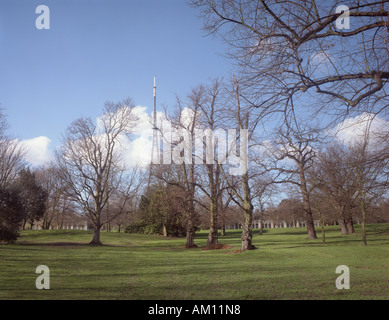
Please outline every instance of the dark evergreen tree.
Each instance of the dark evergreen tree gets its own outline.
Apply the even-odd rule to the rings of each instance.
[[[36,222],[40,220],[44,215],[47,196],[47,192],[37,183],[35,176],[29,169],[24,169],[20,172],[20,176],[15,186],[19,192],[25,211],[25,215],[23,223],[23,231],[26,227],[27,223],[31,226],[29,227],[32,228]]]
[[[9,243],[15,241],[19,235],[19,230],[25,216],[25,212],[22,200],[17,190],[13,189],[0,189],[0,241],[5,241]]]

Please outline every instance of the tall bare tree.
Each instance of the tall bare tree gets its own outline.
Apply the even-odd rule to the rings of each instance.
[[[9,186],[17,180],[19,173],[26,165],[25,157],[28,151],[22,145],[19,140],[8,135],[8,125],[3,109],[0,109],[0,188],[5,188]]]
[[[292,0],[280,1],[258,0],[191,0],[192,6],[200,10],[205,22],[205,31],[218,34],[224,39],[231,49],[228,54],[240,66],[240,76],[250,91],[247,97],[256,106],[265,110],[293,108],[297,105],[314,115],[323,110],[329,111],[336,116],[345,116],[352,112],[370,111],[378,113],[388,108],[389,58],[389,45],[388,20],[389,0],[352,0],[345,3],[339,0],[324,1],[312,0],[296,1]],[[315,108],[306,108],[307,99],[315,102]]]
[[[354,233],[354,229],[352,215],[352,210],[355,206],[355,199],[357,192],[353,177],[353,170],[349,158],[346,146],[339,144],[341,143],[332,142],[332,144],[320,152],[316,165],[316,169],[315,173],[317,186],[321,191],[325,193],[326,197],[332,204],[338,216],[338,221],[342,234]]]
[[[301,195],[303,203],[308,234],[309,239],[317,239],[314,223],[311,199],[311,192],[313,187],[309,182],[307,174],[309,170],[312,166],[316,157],[315,146],[319,139],[319,130],[309,128],[305,129],[295,128],[291,125],[287,123],[285,130],[281,129],[274,144],[267,148],[270,152],[269,163],[264,162],[264,168],[268,171],[277,173],[273,178],[273,183],[280,184],[292,184],[297,186]]]
[[[90,118],[81,118],[74,121],[67,130],[63,138],[63,144],[56,157],[59,166],[61,170],[61,176],[71,190],[70,194],[83,210],[94,225],[94,235],[91,244],[101,244],[100,233],[102,226],[115,218],[115,216],[106,217],[102,221],[103,211],[111,197],[115,196],[123,200],[121,207],[124,211],[126,202],[131,196],[132,189],[134,186],[135,172],[127,169],[122,156],[123,150],[121,143],[125,136],[131,133],[136,124],[137,118],[133,112],[134,104],[132,100],[128,99],[119,103],[107,102],[104,107],[103,114],[95,124]],[[116,214],[120,214],[122,210],[116,210]]]
[[[199,217],[195,206],[198,175],[198,166],[196,163],[196,155],[193,148],[194,142],[195,132],[198,127],[200,109],[200,105],[202,97],[202,88],[198,89],[193,89],[191,93],[184,102],[178,97],[175,114],[170,117],[166,114],[166,120],[171,126],[172,132],[164,132],[163,127],[161,133],[168,150],[163,150],[163,152],[172,152],[172,150],[176,150],[172,164],[165,164],[158,167],[157,174],[157,178],[168,184],[173,185],[179,188],[181,192],[175,194],[179,197],[183,205],[186,224],[186,240],[185,247],[188,248],[198,247],[195,243],[195,233],[199,224]],[[173,132],[177,134],[177,137],[172,137]]]
[[[199,98],[198,100],[201,113],[201,123],[199,127],[206,130],[210,133],[203,141],[206,149],[206,159],[202,158],[200,161],[205,172],[204,179],[200,180],[197,186],[205,195],[209,199],[210,222],[210,230],[208,236],[207,245],[210,246],[218,243],[219,212],[220,198],[223,194],[223,190],[226,186],[222,184],[223,176],[219,163],[219,159],[225,159],[225,155],[222,155],[219,148],[222,143],[225,143],[221,137],[217,137],[215,133],[219,129],[224,129],[223,122],[226,117],[223,102],[222,80],[214,79],[209,86],[201,86],[198,88],[199,92]]]
[[[66,188],[67,186],[61,178],[59,169],[53,162],[53,164],[39,168],[34,172],[38,183],[46,192],[47,194],[44,217],[42,218],[41,225],[42,229],[49,229],[53,227],[56,221],[58,226],[58,221],[60,221],[64,218],[60,216],[66,214],[66,212],[72,210],[66,210],[69,209],[70,201]]]
[[[243,133],[246,129],[247,132],[253,130],[253,126],[250,120],[251,112],[251,105],[245,107],[241,102],[241,96],[239,83],[234,75],[233,86],[233,93],[235,109],[233,113],[236,126],[239,129],[241,144],[247,144],[247,149],[239,155],[243,161],[242,164],[242,171],[238,179],[228,179],[224,169],[220,166],[229,187],[228,191],[232,200],[242,209],[244,216],[244,222],[242,226],[242,250],[248,250],[255,249],[255,247],[252,243],[252,236],[253,238],[252,230],[254,209],[252,191],[252,186],[249,181],[253,178],[253,173],[249,170],[248,165],[249,152],[248,148],[248,134],[245,138]],[[229,140],[229,146],[233,145]],[[235,180],[234,184],[230,183]]]
[[[366,225],[366,221],[368,209],[374,204],[378,202],[388,189],[389,178],[385,171],[388,169],[389,159],[375,156],[374,153],[379,153],[379,150],[371,150],[369,142],[369,135],[365,135],[365,139],[355,143],[349,147],[350,160],[349,164],[353,173],[353,179],[357,194],[355,201],[361,212],[362,218],[362,241],[363,245],[367,246]]]

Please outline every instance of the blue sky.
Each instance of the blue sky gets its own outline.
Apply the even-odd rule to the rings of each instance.
[[[157,76],[158,96],[158,107],[167,106],[173,107],[176,94],[183,96],[189,93],[190,89],[213,78],[227,75],[231,68],[230,62],[221,56],[226,49],[219,38],[206,37],[202,29],[202,22],[194,9],[189,7],[185,0],[0,0],[0,105],[5,108],[10,126],[10,132],[23,140],[44,136],[51,140],[50,149],[55,149],[61,134],[71,122],[81,116],[98,117],[105,101],[119,101],[129,97],[133,98],[137,105],[146,106],[151,112],[153,104],[153,75]],[[34,24],[39,15],[34,12],[38,5],[47,5],[50,10],[50,30],[38,30]]]

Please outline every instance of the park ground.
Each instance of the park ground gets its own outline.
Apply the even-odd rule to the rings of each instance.
[[[310,299],[389,300],[389,224],[384,224],[368,225],[368,246],[364,247],[361,241],[360,227],[356,227],[356,234],[342,236],[336,226],[326,227],[326,244],[322,244],[320,230],[317,240],[308,240],[305,228],[265,230],[261,237],[255,229],[253,242],[258,250],[240,252],[240,230],[230,230],[226,237],[220,237],[219,242],[227,245],[224,250],[204,250],[208,231],[200,231],[197,236],[198,249],[184,249],[184,239],[147,235],[116,233],[102,233],[103,246],[89,246],[88,242],[92,239],[92,232],[71,230],[57,231],[24,231],[14,245],[0,245],[0,299],[69,300],[77,299],[134,300],[268,300]],[[338,265],[347,265],[350,271],[350,290],[337,290],[335,283],[337,278],[336,269]],[[38,275],[35,271],[38,265],[47,265],[50,271],[50,290],[37,290],[35,284]]]

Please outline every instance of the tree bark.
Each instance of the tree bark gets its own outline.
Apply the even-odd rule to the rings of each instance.
[[[312,211],[306,209],[306,226],[307,224],[308,237],[310,240],[317,239],[317,237],[316,233],[313,219],[312,215]]]
[[[318,209],[319,219],[320,219],[320,223],[322,234],[322,243],[325,244],[326,242],[325,230],[324,221],[322,216],[321,211],[322,210]]]
[[[92,245],[102,245],[101,241],[100,240],[100,235],[101,227],[103,226],[99,225],[96,225],[94,229],[93,239],[92,240],[89,244]]]
[[[251,250],[256,248],[252,244],[252,228],[253,210],[253,206],[251,200],[250,188],[247,173],[242,175],[242,181],[244,193],[244,199],[243,206],[245,218],[245,222],[242,229],[242,250]]]
[[[94,222],[94,232],[92,241],[88,244],[93,245],[102,245],[101,241],[100,240],[100,234],[102,226],[101,223],[101,209],[98,209],[99,207],[97,203],[95,201],[95,205],[96,219],[92,222]]]
[[[362,242],[364,246],[367,246],[367,242],[366,227],[366,213],[365,202],[363,196],[362,195],[361,200],[362,216]]]
[[[259,233],[257,234],[262,235],[263,233],[263,223],[261,219],[259,221]]]
[[[364,218],[362,224],[362,242],[364,246],[367,246],[367,242],[366,229],[365,214],[366,213],[362,213],[364,214]]]
[[[226,227],[224,223],[223,223],[221,231],[221,236],[224,237],[226,236]]]
[[[346,235],[349,234],[345,217],[345,208],[344,206],[340,206],[339,208],[338,206],[338,212],[339,220],[338,220],[341,232],[342,235]]]
[[[195,228],[194,228],[191,220],[189,218],[188,224],[187,222],[186,237],[186,241],[185,248],[195,248],[198,246],[194,243],[195,235]]]
[[[245,215],[245,222],[242,227],[242,239],[241,237],[242,243],[242,251],[255,249],[255,247],[252,243],[252,216],[250,213],[246,212]]]
[[[339,224],[341,231],[341,232],[343,235],[347,235],[349,233],[347,227],[345,220],[342,218],[339,219]]]
[[[300,180],[301,184],[300,187],[302,195],[305,214],[306,220],[306,224],[308,235],[309,240],[317,239],[317,237],[314,224],[312,212],[310,201],[309,194],[307,187],[306,178],[305,180],[304,170],[303,166],[300,166]]]
[[[349,233],[353,234],[354,232],[355,234],[355,230],[352,218],[353,217],[349,217],[347,220],[347,224]]]
[[[313,217],[310,200],[310,194],[307,187],[307,183],[305,173],[305,169],[304,164],[300,158],[300,162],[298,164],[298,171],[300,178],[300,190],[302,197],[304,210],[305,214],[307,231],[308,233],[308,237],[310,240],[317,239],[317,237],[314,224]],[[301,158],[303,158],[302,155]]]
[[[217,218],[217,211],[215,214],[215,211],[211,210],[211,221],[210,230],[208,235],[207,246],[218,244],[218,237]]]
[[[325,229],[324,222],[320,206],[317,200],[314,200],[314,202],[315,208],[318,214],[321,228],[322,236],[322,243],[325,244],[326,242],[325,233]]]
[[[188,248],[196,248],[197,246],[194,242],[195,238],[196,226],[198,222],[198,216],[195,207],[194,203],[195,193],[195,188],[193,180],[194,180],[194,168],[193,166],[189,169],[191,169],[190,174],[190,183],[186,184],[188,185],[187,189],[188,189],[187,211],[186,234],[186,242],[185,247]]]
[[[217,199],[211,199],[211,207],[210,214],[211,212],[210,225],[210,229],[207,242],[207,246],[218,244],[218,233],[217,220],[218,216]]]

